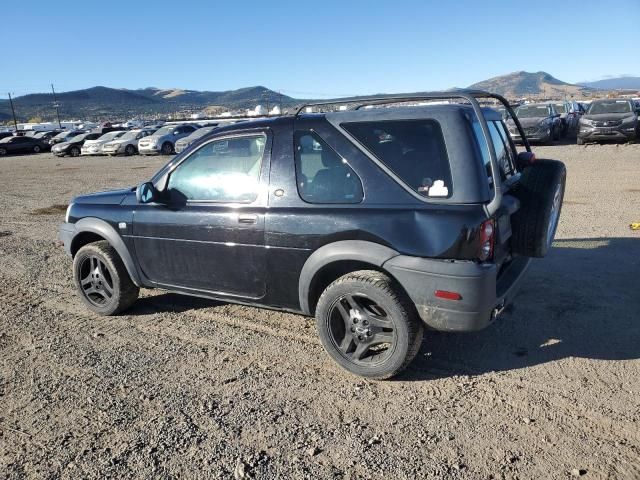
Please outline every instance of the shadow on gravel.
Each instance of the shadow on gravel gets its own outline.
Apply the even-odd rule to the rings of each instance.
[[[607,360],[640,359],[640,238],[557,239],[547,258],[533,262],[515,302],[514,311],[483,331],[466,334],[449,334],[437,332],[426,332],[422,347],[416,359],[399,380],[424,380],[455,375],[475,375],[487,372],[512,370],[571,357]]]
[[[161,293],[163,294],[140,298],[136,301],[132,308],[126,311],[124,315],[145,315],[157,313],[165,313],[170,312],[177,313],[219,306],[225,304],[223,302],[173,293]]]

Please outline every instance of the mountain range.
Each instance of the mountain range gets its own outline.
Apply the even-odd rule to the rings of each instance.
[[[592,88],[606,90],[640,90],[640,77],[635,76],[621,76],[623,77],[611,78],[606,78],[601,80],[588,82],[578,82],[578,85],[580,85]]]
[[[165,115],[175,112],[187,113],[205,111],[209,114],[221,113],[222,111],[252,108],[259,104],[266,106],[280,105],[285,108],[301,104],[307,101],[280,94],[263,86],[258,86],[226,91],[199,91],[193,90],[148,88],[131,90],[98,86],[86,89],[59,93],[57,97],[61,118],[81,118],[89,120],[121,119],[139,116]],[[578,85],[564,82],[545,72],[529,72],[519,71],[478,82],[468,87],[496,92],[510,99],[526,97],[550,97],[561,98],[568,95],[589,96],[600,88],[627,88],[632,84],[639,88],[638,77],[623,77]],[[55,115],[52,95],[48,93],[35,93],[14,98],[17,119],[23,121],[33,117],[39,117],[45,120],[53,120]],[[0,100],[0,121],[7,121],[12,117],[8,100]],[[623,85],[616,87],[610,85]]]

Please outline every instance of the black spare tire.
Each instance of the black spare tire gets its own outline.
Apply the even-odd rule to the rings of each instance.
[[[521,204],[519,210],[511,217],[512,233],[511,244],[513,253],[529,257],[544,257],[551,246],[556,232],[563,201],[566,179],[566,168],[562,162],[554,160],[536,160],[532,165],[524,169],[520,181],[513,194],[519,199]]]

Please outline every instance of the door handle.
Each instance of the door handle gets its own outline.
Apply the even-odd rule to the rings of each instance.
[[[238,217],[238,223],[245,224],[253,224],[257,223],[258,215],[254,214],[239,214]]]

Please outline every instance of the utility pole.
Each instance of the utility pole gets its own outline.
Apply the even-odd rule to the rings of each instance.
[[[54,99],[54,106],[56,110],[57,120],[58,120],[59,128],[62,129],[59,112],[59,105],[57,101],[55,92],[53,84],[51,84],[52,91]]]
[[[14,124],[16,133],[16,135],[18,131],[18,127],[16,118],[15,111],[11,95],[9,92],[8,95],[10,103],[13,116]]]

